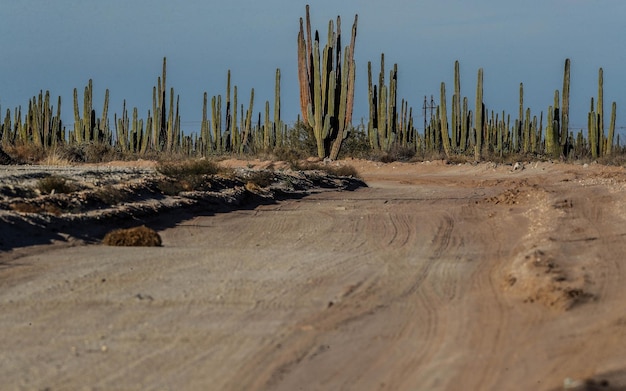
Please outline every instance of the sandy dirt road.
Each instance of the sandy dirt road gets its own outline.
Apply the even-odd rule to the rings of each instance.
[[[494,390],[626,389],[626,172],[623,168],[533,163],[521,169],[490,164],[451,166],[439,163],[387,164],[353,161],[370,187],[352,191],[322,191],[301,199],[221,214],[183,218],[174,227],[162,230],[163,248],[120,248],[97,245],[57,245],[32,248],[0,265],[0,377],[4,390]]]

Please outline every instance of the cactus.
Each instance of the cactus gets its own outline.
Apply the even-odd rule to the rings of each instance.
[[[451,141],[453,149],[457,150],[459,146],[459,139],[461,136],[461,115],[460,111],[461,107],[460,76],[460,65],[458,60],[456,59],[454,69],[454,94],[452,100],[452,110],[451,119],[452,123],[451,136],[452,140]]]
[[[474,156],[476,161],[481,161],[482,143],[482,137],[484,124],[483,123],[484,110],[483,97],[483,70],[481,67],[478,71],[477,82],[476,102],[475,115],[475,129],[476,139]]]
[[[381,149],[388,152],[397,138],[397,115],[397,64],[394,64],[394,68],[390,71],[390,82],[389,86],[385,86],[384,56],[384,52],[381,56],[381,70],[379,74],[379,81],[378,86],[373,85],[371,76],[371,62],[368,62],[368,88],[370,119],[368,126],[370,134],[370,144],[376,149]]]
[[[245,122],[243,125],[243,132],[241,145],[240,152],[243,152],[244,148],[248,147],[249,140],[252,127],[252,116],[253,112],[254,94],[254,89],[251,89],[249,107],[246,113]],[[242,121],[243,119],[243,106],[242,108]]]
[[[280,69],[277,69],[275,79],[275,91],[274,114],[274,119],[273,123],[274,127],[274,134],[275,138],[274,142],[274,146],[280,146],[282,142],[282,132],[283,124],[281,120],[280,109],[280,102],[281,104],[280,95]]]
[[[569,122],[570,78],[570,59],[566,58],[564,66],[564,75],[562,92],[561,107],[561,120],[560,125],[561,129],[560,140],[561,151],[562,151],[566,157],[568,148],[566,146],[568,139],[569,126]]]
[[[442,143],[446,157],[450,158],[451,151],[450,140],[448,132],[448,126],[446,104],[446,98],[445,83],[442,82],[440,88],[440,124],[441,122],[440,128]]]
[[[598,151],[600,156],[604,156],[604,115],[603,92],[603,69],[599,67],[598,76],[598,89],[597,108],[596,112],[597,116],[597,128],[596,132],[597,136],[597,140],[599,151]]]
[[[342,62],[341,49],[341,20],[338,16],[336,33],[331,19],[328,28],[328,41],[323,50],[323,57],[320,63],[320,51],[319,34],[316,30],[314,41],[312,40],[309,8],[307,4],[306,9],[306,41],[302,17],[300,20],[300,30],[298,36],[298,73],[300,90],[301,110],[304,121],[312,127],[316,141],[319,158],[328,157],[335,158],[338,154],[344,135],[351,123],[353,106],[355,65],[354,58],[354,49],[358,16],[355,16],[350,45],[345,48],[345,53]]]
[[[616,102],[613,102],[612,105],[610,123],[608,136],[606,142],[606,150],[605,154],[610,156],[613,152],[613,144],[615,132],[616,114]]]

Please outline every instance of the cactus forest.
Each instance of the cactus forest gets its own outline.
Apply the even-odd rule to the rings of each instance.
[[[617,104],[612,102],[607,119],[603,99],[603,70],[599,68],[597,97],[591,97],[587,129],[574,132],[569,126],[570,59],[564,61],[562,90],[555,90],[552,104],[540,113],[532,113],[524,104],[523,83],[519,87],[519,113],[512,114],[490,108],[483,94],[483,69],[477,69],[475,102],[462,95],[459,62],[454,63],[454,87],[450,90],[442,81],[439,93],[439,102],[421,130],[416,128],[412,108],[407,100],[398,98],[398,65],[394,64],[387,75],[385,68],[385,55],[381,54],[377,82],[372,61],[359,69],[367,69],[367,97],[356,97],[368,101],[369,115],[355,125],[353,119],[357,65],[354,57],[357,38],[357,15],[354,19],[345,47],[340,17],[329,21],[325,44],[316,29],[313,33],[308,6],[292,49],[296,50],[301,111],[295,124],[289,126],[281,118],[281,71],[276,69],[274,98],[256,107],[254,88],[242,95],[227,72],[225,93],[209,97],[205,91],[200,130],[186,131],[180,127],[179,98],[174,88],[167,85],[167,60],[163,59],[162,72],[152,89],[152,107],[145,116],[123,104],[120,112],[110,115],[109,90],[105,90],[103,108],[93,107],[94,92],[92,80],[81,90],[73,89],[73,124],[66,124],[61,121],[62,98],[53,99],[49,91],[41,91],[30,99],[27,106],[6,110],[0,123],[1,149],[10,155],[19,155],[18,151],[37,151],[41,155],[74,150],[73,161],[87,161],[83,151],[89,148],[111,152],[117,157],[129,158],[169,156],[207,157],[224,154],[273,154],[284,157],[284,151],[297,151],[322,158],[336,159],[348,155],[375,158],[401,151],[404,157],[411,157],[480,160],[524,156],[531,159],[597,159],[622,153],[615,130]]]

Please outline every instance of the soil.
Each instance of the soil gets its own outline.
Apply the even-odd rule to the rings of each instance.
[[[271,168],[307,184],[290,191],[244,186],[238,203],[210,192],[169,199],[142,199],[109,208],[73,211],[2,212],[0,267],[0,374],[3,389],[44,390],[460,390],[626,390],[626,268],[622,267],[626,246],[626,170],[621,167],[540,162],[511,165],[489,163],[452,165],[444,162],[386,163],[352,160],[329,163],[353,165],[368,186],[291,172],[281,163],[228,160],[221,165],[257,169]],[[162,240],[161,247],[111,247],[98,243],[106,230],[135,224],[156,229]],[[119,180],[128,183],[150,175],[150,166],[117,168],[141,173]],[[6,185],[15,173],[1,178]]]

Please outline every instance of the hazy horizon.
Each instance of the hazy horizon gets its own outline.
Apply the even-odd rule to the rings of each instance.
[[[152,89],[161,73],[162,58],[167,56],[168,66],[167,82],[180,96],[182,127],[187,133],[198,130],[202,112],[203,93],[225,96],[227,70],[231,70],[232,84],[238,86],[239,102],[247,106],[251,87],[255,89],[255,113],[263,111],[266,99],[273,107],[275,70],[280,68],[282,76],[281,112],[284,122],[293,123],[299,114],[299,96],[297,79],[296,40],[300,18],[305,15],[305,1],[269,0],[265,2],[235,1],[212,4],[198,0],[175,3],[159,0],[111,1],[94,3],[74,0],[29,0],[2,4],[5,20],[0,26],[0,105],[2,113],[19,105],[26,111],[29,98],[49,89],[55,108],[57,95],[62,97],[62,115],[66,128],[73,124],[72,90],[77,87],[82,103],[82,90],[91,77],[94,84],[94,104],[97,115],[101,114],[105,89],[110,89],[110,119],[122,112],[122,101],[126,99],[128,108],[138,107],[140,116],[145,117],[152,104]],[[311,4],[311,22],[325,43],[328,21],[341,14],[345,45],[355,14],[359,15],[355,55],[357,67],[354,126],[367,119],[367,62],[372,61],[374,74],[378,75],[381,52],[385,54],[386,75],[395,62],[399,68],[398,105],[403,97],[413,109],[415,123],[419,130],[423,128],[422,105],[425,95],[439,103],[439,83],[446,82],[449,105],[452,94],[454,62],[460,60],[462,95],[468,97],[473,108],[477,68],[484,68],[484,100],[488,109],[517,118],[520,81],[524,84],[524,102],[538,118],[552,104],[555,89],[561,90],[565,58],[571,58],[571,128],[586,129],[590,98],[597,95],[598,68],[603,67],[605,115],[609,116],[612,101],[618,104],[617,122],[619,127],[626,125],[626,115],[622,115],[620,93],[626,85],[626,73],[623,69],[626,51],[620,39],[620,17],[626,13],[626,3],[619,1],[556,0],[515,3],[482,0],[471,3],[455,0],[410,2],[403,0],[385,3],[353,0],[339,3],[323,0]]]

